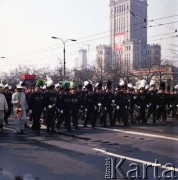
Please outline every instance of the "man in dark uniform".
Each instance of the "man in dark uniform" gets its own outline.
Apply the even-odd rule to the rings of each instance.
[[[28,101],[29,109],[29,113],[33,114],[32,115],[33,121],[32,127],[34,127],[31,129],[35,130],[36,135],[37,134],[40,134],[40,120],[42,112],[44,108],[44,100],[43,95],[40,90],[40,87],[36,86],[35,88],[35,92],[31,94],[30,95]]]
[[[64,120],[64,112],[63,108],[64,109],[63,105],[63,101],[64,95],[63,96],[64,92],[64,89],[62,83],[63,85],[63,81],[61,81],[59,82],[58,93],[57,105],[56,118],[57,122],[56,126],[59,131],[60,127]]]
[[[171,102],[170,113],[172,110],[172,118],[177,118],[178,120],[178,113],[177,115],[178,105],[178,95],[177,91],[178,85],[176,85],[172,90],[172,97]]]
[[[86,115],[83,126],[86,128],[89,121],[94,129],[96,121],[94,118],[94,115],[96,103],[96,101],[93,91],[93,87],[91,83],[91,82],[88,81],[88,85],[87,83],[84,85],[87,92],[86,93],[84,96],[84,101],[83,99],[84,105],[84,107]]]
[[[151,88],[148,94],[148,102],[149,106],[148,115],[147,113],[146,118],[149,118],[151,114],[153,119],[153,124],[157,123],[156,122],[156,115],[157,99],[157,92],[156,85],[154,81],[151,81],[150,84],[150,88]]]
[[[58,96],[56,92],[54,90],[54,85],[52,79],[49,78],[47,81],[46,87],[47,85],[47,90],[45,94],[44,95],[44,99],[46,111],[46,118],[47,132],[49,132],[56,133],[55,128],[55,117],[56,107]]]
[[[162,82],[161,81],[159,91],[157,95],[157,103],[158,101],[157,106],[157,120],[159,121],[162,116],[162,119],[165,123],[166,121],[166,117],[167,119],[166,112],[166,108],[167,102],[166,104],[167,98],[165,91],[165,84],[166,83]]]
[[[77,86],[75,82],[70,82],[70,91],[71,95],[70,93],[71,105],[71,115],[74,128],[78,130],[79,129],[78,124],[78,114],[80,106],[79,100],[77,94]]]
[[[84,97],[86,93],[86,91],[82,91],[82,85],[80,85],[82,84],[78,85],[77,92],[76,92],[78,99],[80,105],[78,113],[78,120],[82,120],[83,121],[85,117],[84,104]]]
[[[8,122],[8,118],[10,117],[12,111],[12,107],[13,107],[11,103],[12,98],[12,94],[9,89],[9,85],[6,84],[4,89],[4,93],[3,93],[6,99],[8,106],[8,111],[5,112],[4,121],[5,119],[5,123],[7,126]]]
[[[172,95],[170,91],[170,86],[168,85],[166,90],[166,94],[167,98],[166,96],[167,101],[166,104],[167,102],[166,108],[166,112],[168,117],[170,115],[170,111],[172,104],[171,106],[172,100]]]
[[[63,106],[63,109],[62,109],[64,116],[65,126],[67,129],[67,131],[71,131],[71,99],[70,88],[69,90],[70,86],[70,82],[68,81],[64,81],[62,87],[63,85],[64,92],[62,96],[63,98],[62,102]]]
[[[102,84],[103,83],[99,82],[97,84],[96,82],[94,95],[95,97],[95,104],[94,119],[93,117],[94,123],[94,127],[95,125],[97,120],[99,120],[99,123],[105,127],[107,127],[106,118],[105,119],[104,114],[106,110],[106,98],[105,93],[102,89]]]
[[[125,96],[128,105],[127,110],[128,116],[129,121],[130,119],[131,124],[135,124],[134,117],[134,97],[133,90],[134,92],[133,86],[130,82],[128,85],[127,83],[127,92],[125,94],[126,98]]]
[[[147,123],[146,114],[146,108],[148,104],[148,97],[146,92],[144,86],[141,86],[140,89],[139,93],[137,97],[137,104],[140,109],[140,113],[138,121],[139,120],[140,121],[141,119],[142,123],[142,124],[146,124]]]
[[[124,126],[128,126],[128,111],[127,113],[128,102],[126,98],[125,92],[126,90],[126,83],[121,79],[119,83],[119,90],[115,95],[115,100],[116,108],[114,114],[114,123],[117,120],[119,123],[121,119],[122,123],[123,121]]]
[[[104,113],[103,118],[106,125],[107,123],[106,124],[107,119],[107,115],[109,116],[110,124],[111,127],[114,127],[115,125],[113,117],[113,106],[112,106],[114,98],[114,95],[111,90],[112,90],[112,83],[109,79],[108,81],[105,88],[106,89],[105,96],[105,102]]]

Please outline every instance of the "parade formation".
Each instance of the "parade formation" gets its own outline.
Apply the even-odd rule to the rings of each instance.
[[[153,80],[148,85],[145,80],[140,80],[135,87],[131,83],[127,83],[121,79],[117,86],[117,88],[113,89],[112,83],[109,79],[106,83],[99,82],[93,85],[90,80],[86,81],[79,85],[72,81],[62,81],[54,85],[52,78],[48,77],[45,81],[41,80],[37,80],[32,86],[27,88],[24,82],[20,82],[14,89],[6,83],[6,85],[0,84],[0,128],[3,132],[3,124],[8,125],[8,119],[12,113],[17,134],[19,135],[24,134],[25,128],[31,128],[35,134],[40,134],[40,128],[42,124],[45,125],[48,133],[56,133],[56,131],[60,131],[61,126],[65,127],[67,131],[71,131],[73,129],[80,130],[79,125],[79,121],[86,129],[90,124],[92,129],[99,125],[105,127],[119,127],[116,125],[120,124],[126,127],[138,124],[147,124],[150,117],[152,124],[161,123],[159,122],[167,123],[167,117],[177,118],[178,112],[178,93],[177,95],[178,86],[171,88],[162,81],[157,89],[156,84]],[[28,126],[27,117],[32,121],[32,127]]]

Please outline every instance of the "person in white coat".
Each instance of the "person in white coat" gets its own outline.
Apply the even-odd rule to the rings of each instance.
[[[21,90],[23,90],[23,87],[21,85],[17,85],[17,89],[15,93],[12,96],[12,100],[14,116],[15,127],[17,132],[17,134],[23,134],[24,132],[24,126],[26,122],[26,111],[28,107],[25,93]]]
[[[3,84],[0,84],[0,131],[4,130],[3,129],[3,128],[4,114],[5,116],[4,112],[7,111],[8,111],[8,106],[5,96],[2,94],[3,90]]]

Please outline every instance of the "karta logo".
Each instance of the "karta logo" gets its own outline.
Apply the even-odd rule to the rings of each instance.
[[[124,39],[125,41],[125,34],[123,33],[118,33],[120,34],[116,34],[115,37],[115,43],[114,47],[116,51],[118,51],[122,50]]]
[[[116,158],[112,158],[108,157],[110,158],[105,158],[105,168],[106,166],[105,177],[107,179],[153,179],[178,179],[177,174],[177,168],[171,163],[167,163],[164,165],[160,164],[157,159],[156,159],[154,163],[150,164],[141,164],[133,163],[125,159],[119,158],[121,159]]]

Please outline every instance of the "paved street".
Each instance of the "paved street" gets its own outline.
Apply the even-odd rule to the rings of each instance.
[[[31,129],[27,129],[25,135],[17,136],[14,130],[13,120],[11,118],[9,125],[5,126],[4,132],[0,134],[0,180],[19,180],[23,179],[28,180],[45,180],[76,179],[88,180],[95,179],[105,179],[106,171],[106,158],[117,158],[118,163],[121,158],[126,158],[126,160],[121,168],[125,174],[128,171],[130,163],[137,163],[141,167],[145,164],[153,163],[154,165],[156,159],[161,164],[172,163],[175,167],[175,175],[178,175],[178,122],[174,121],[167,125],[163,124],[142,126],[143,125],[137,125],[126,128],[120,126],[113,128],[103,128],[99,127],[94,129],[81,127],[81,130],[74,130],[68,133],[65,129],[61,129],[57,134],[47,134],[44,128],[43,128],[40,136],[34,135]],[[151,167],[148,171],[148,179],[154,179],[153,170]],[[164,171],[170,169],[162,166],[163,167],[159,167],[159,176]],[[116,179],[123,179],[120,174],[116,171]],[[140,173],[142,177],[143,171],[140,167]]]

